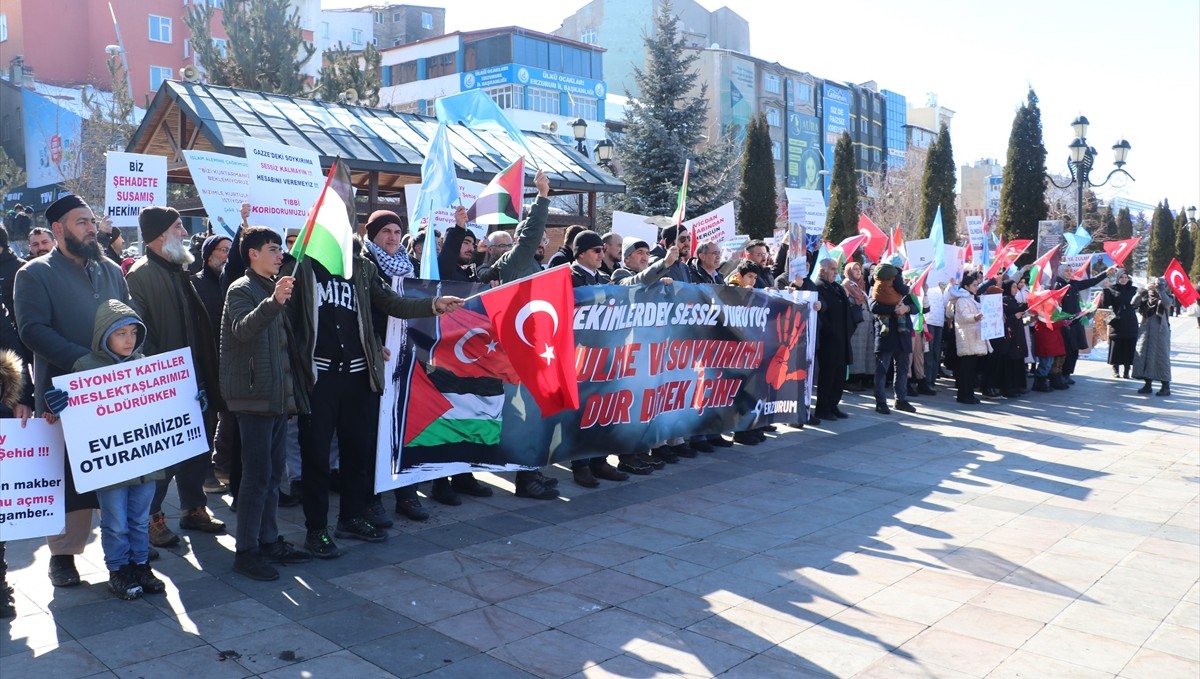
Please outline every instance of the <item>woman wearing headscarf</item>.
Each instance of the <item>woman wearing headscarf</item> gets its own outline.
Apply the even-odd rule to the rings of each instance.
[[[845,384],[845,389],[851,391],[862,391],[864,387],[863,383],[874,371],[874,352],[875,330],[873,322],[863,322],[867,316],[869,287],[861,265],[857,262],[849,262],[844,266],[842,286],[846,294],[849,304],[848,312],[851,319],[853,330],[849,338],[851,359],[849,370],[850,377]]]
[[[1027,305],[1016,298],[1017,285],[1015,280],[1005,280],[1002,286],[1005,333],[1009,343],[1007,354],[1001,357],[1000,375],[1002,394],[1009,399],[1029,392],[1026,380],[1025,359],[1029,352],[1025,320]]]
[[[969,271],[963,275],[960,285],[951,288],[947,314],[953,317],[955,332],[955,344],[958,360],[954,371],[957,395],[956,399],[959,403],[970,404],[981,403],[974,393],[979,370],[978,361],[980,356],[986,356],[988,352],[988,343],[983,339],[980,323],[983,317],[982,311],[975,297],[980,284],[980,274]]]
[[[1152,381],[1157,380],[1161,382],[1161,389],[1156,393],[1160,396],[1169,396],[1171,379],[1170,348],[1171,335],[1170,320],[1174,298],[1164,278],[1160,277],[1134,297],[1133,304],[1142,317],[1138,333],[1136,352],[1132,366],[1133,379],[1144,379],[1144,386],[1137,392],[1141,394],[1149,394],[1152,390]]]
[[[1138,338],[1139,327],[1134,299],[1138,291],[1127,272],[1121,270],[1115,283],[1103,291],[1100,308],[1111,309],[1112,315],[1108,321],[1108,333],[1109,345],[1108,362],[1111,367],[1113,377],[1120,377],[1120,369],[1123,365],[1123,377],[1127,379],[1131,377],[1131,368],[1135,359],[1135,351]]]

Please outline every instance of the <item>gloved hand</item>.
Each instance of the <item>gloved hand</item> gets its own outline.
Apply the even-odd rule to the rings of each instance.
[[[67,391],[56,388],[52,388],[47,390],[44,396],[47,408],[51,412],[56,415],[60,414],[69,404],[69,395]]]
[[[200,408],[202,412],[206,412],[208,408],[208,401],[207,396],[205,390],[202,389],[197,392],[195,399],[200,403]]]

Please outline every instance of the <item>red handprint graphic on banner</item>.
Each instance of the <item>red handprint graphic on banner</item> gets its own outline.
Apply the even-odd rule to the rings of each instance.
[[[807,376],[807,370],[802,368],[789,372],[788,368],[791,355],[797,344],[799,339],[807,331],[807,317],[794,306],[776,317],[775,328],[780,345],[778,350],[770,359],[767,367],[766,378],[769,385],[777,391],[786,382],[792,380],[804,380]]]

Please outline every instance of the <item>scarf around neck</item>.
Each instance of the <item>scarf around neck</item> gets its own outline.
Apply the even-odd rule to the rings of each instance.
[[[411,278],[415,276],[412,262],[405,253],[403,248],[399,249],[395,255],[391,255],[371,241],[367,240],[366,245],[374,257],[381,271],[388,279],[396,277]]]

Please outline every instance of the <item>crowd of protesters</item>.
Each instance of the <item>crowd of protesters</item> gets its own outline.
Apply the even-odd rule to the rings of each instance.
[[[458,297],[408,298],[392,289],[393,279],[417,277],[425,230],[411,238],[400,216],[383,209],[368,216],[347,278],[332,274],[311,257],[297,263],[288,252],[298,229],[284,234],[248,223],[248,204],[236,236],[214,235],[191,240],[173,208],[147,206],[138,219],[144,254],[127,253],[121,230],[99,221],[84,200],[72,195],[59,199],[44,213],[49,229],[22,222],[30,259],[18,258],[0,225],[0,345],[0,416],[54,419],[69,404],[69,395],[50,384],[55,376],[182,348],[190,349],[211,452],[95,492],[76,492],[67,469],[66,529],[49,539],[51,583],[66,588],[81,583],[75,560],[91,537],[95,510],[99,509],[102,546],[112,594],[125,600],[165,590],[148,563],[181,540],[166,520],[163,503],[172,479],[179,499],[178,530],[222,534],[228,528],[208,510],[208,494],[229,493],[236,518],[234,571],[255,580],[275,580],[281,567],[342,555],[336,540],[385,541],[393,521],[373,487],[378,409],[388,351],[384,341],[388,319],[442,315],[461,307]],[[537,172],[537,197],[520,225],[479,238],[466,227],[466,209],[459,208],[454,226],[434,235],[441,279],[497,285],[523,279],[551,266],[570,266],[573,285],[661,286],[683,283],[811,291],[816,318],[815,407],[790,425],[797,428],[850,417],[841,406],[845,391],[872,391],[877,413],[916,412],[912,400],[937,394],[938,379],[953,377],[957,403],[966,404],[1071,388],[1080,352],[1088,349],[1083,291],[1099,289],[1098,306],[1110,310],[1108,359],[1114,378],[1143,380],[1143,395],[1158,381],[1160,396],[1170,395],[1170,291],[1160,279],[1139,290],[1122,269],[1080,279],[1068,265],[1060,266],[1049,286],[1063,289],[1060,320],[1042,322],[1029,313],[1025,272],[988,278],[970,266],[950,283],[931,284],[914,296],[897,263],[840,263],[805,251],[805,273],[790,279],[786,241],[774,254],[762,240],[753,240],[728,259],[717,241],[694,243],[685,227],[665,227],[656,243],[571,226],[560,249],[546,253],[549,180]],[[760,444],[775,425],[750,430],[667,439],[638,454],[577,459],[570,462],[573,483],[588,488],[645,474],[722,447]],[[486,498],[494,490],[468,473],[434,481],[426,496],[446,506],[461,505],[463,495]],[[537,469],[516,473],[515,495],[540,501],[559,497],[558,481]],[[306,531],[303,545],[292,545],[278,531],[278,507],[301,505]],[[393,491],[395,514],[414,521],[430,518],[415,484]],[[985,340],[980,330],[983,296],[1000,295],[1004,321],[1001,337]],[[329,517],[331,492],[341,494],[337,517]],[[13,615],[11,595],[0,612]]]

